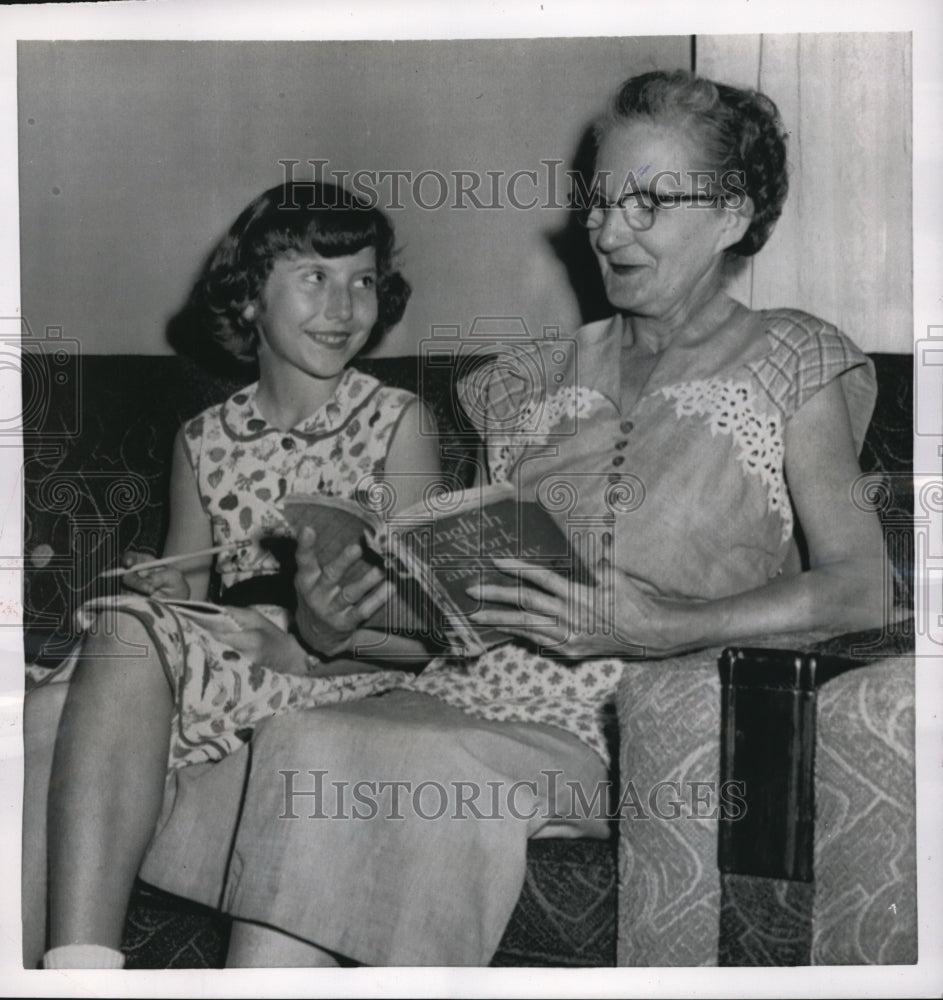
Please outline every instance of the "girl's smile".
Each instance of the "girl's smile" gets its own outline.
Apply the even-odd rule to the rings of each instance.
[[[306,331],[309,337],[317,342],[330,349],[340,349],[347,345],[350,334],[346,331],[337,333],[333,333],[325,331]]]

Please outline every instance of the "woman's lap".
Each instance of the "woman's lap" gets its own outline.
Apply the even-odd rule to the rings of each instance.
[[[606,819],[572,806],[569,782],[578,783],[590,802],[607,775],[599,757],[571,736],[550,726],[490,722],[473,717],[424,694],[398,692],[358,702],[289,714],[262,723],[250,744],[218,763],[184,768],[169,776],[164,812],[141,875],[158,886],[225,909],[241,918],[265,923],[370,965],[486,965],[497,946],[523,885],[527,838],[537,835],[607,836]]]
[[[607,774],[599,756],[567,732],[549,725],[486,721],[420,692],[397,692],[261,719],[248,746],[240,741],[219,760],[169,768],[160,818],[140,874],[148,882],[242,918],[268,924],[370,965],[488,964],[523,886],[527,838],[535,836],[607,836],[606,819],[571,810],[567,782],[579,783],[590,802]],[[48,685],[66,690],[67,682]]]

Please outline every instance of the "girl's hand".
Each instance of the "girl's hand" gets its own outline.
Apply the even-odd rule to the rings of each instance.
[[[603,560],[596,569],[597,585],[592,587],[576,583],[553,571],[515,559],[494,559],[494,565],[502,572],[519,579],[519,583],[504,585],[473,585],[467,592],[475,599],[507,606],[497,610],[481,610],[468,617],[475,623],[491,625],[511,634],[528,640],[547,654],[577,659],[611,655],[634,658],[663,656],[672,652],[678,644],[677,629],[683,609],[676,603],[647,595],[632,577]]]
[[[190,597],[191,592],[190,587],[183,573],[176,566],[162,566],[149,570],[127,573],[122,576],[122,584],[125,588],[160,599],[185,599]],[[121,558],[121,565],[127,567],[153,560],[153,556],[145,553],[126,551]]]
[[[382,569],[373,566],[356,582],[341,585],[347,571],[363,557],[359,545],[350,546],[323,568],[318,562],[315,548],[316,534],[312,528],[305,526],[300,535],[296,554],[297,570],[295,581],[298,596],[297,625],[305,641],[326,656],[333,656],[351,649],[354,632],[388,602],[392,594],[392,587]]]
[[[282,630],[256,609],[226,606],[223,614],[213,618],[201,619],[201,624],[234,649],[241,653],[252,663],[286,674],[305,676],[312,672],[315,662],[292,635]]]

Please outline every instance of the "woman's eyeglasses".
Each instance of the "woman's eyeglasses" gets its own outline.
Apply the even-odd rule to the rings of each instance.
[[[659,212],[679,207],[684,203],[703,204],[712,204],[717,202],[717,196],[705,194],[664,194],[660,195],[650,191],[630,191],[615,201],[610,201],[600,194],[595,195],[590,203],[579,212],[579,218],[584,227],[589,230],[596,230],[603,226],[607,213],[614,209],[618,209],[625,224],[635,231],[647,231],[653,227]]]

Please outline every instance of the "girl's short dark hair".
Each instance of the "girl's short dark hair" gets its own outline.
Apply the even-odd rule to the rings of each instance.
[[[754,214],[748,232],[727,252],[741,256],[754,255],[767,241],[781,213],[788,191],[786,160],[786,138],[776,105],[762,93],[717,83],[682,70],[672,72],[654,71],[628,79],[613,96],[607,114],[597,123],[597,138],[601,139],[609,129],[639,119],[686,128],[703,144],[705,156],[722,177],[732,170],[753,202]]]
[[[370,349],[402,317],[412,289],[394,266],[395,238],[391,223],[381,210],[334,184],[318,182],[287,182],[263,192],[244,209],[208,259],[185,307],[192,335],[206,337],[229,354],[249,363],[256,359],[258,337],[255,323],[245,318],[246,307],[258,300],[277,258],[313,252],[328,258],[351,255],[371,246],[376,252],[378,317],[364,350]]]

